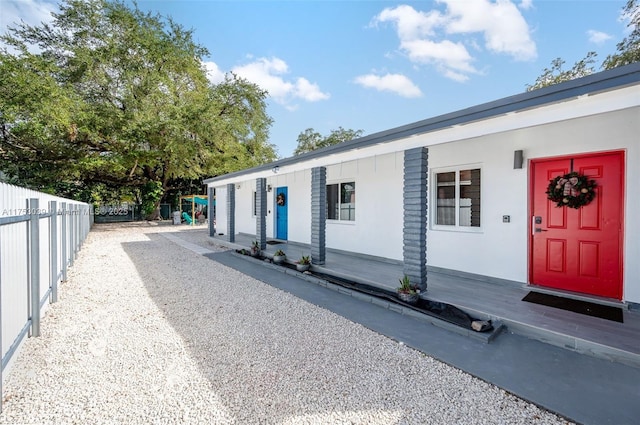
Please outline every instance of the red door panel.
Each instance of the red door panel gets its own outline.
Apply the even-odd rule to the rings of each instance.
[[[616,299],[622,299],[622,242],[624,181],[623,166],[624,156],[621,151],[588,156],[532,161],[532,189],[531,284]],[[546,190],[551,179],[575,170],[596,181],[596,195],[591,203],[578,209],[559,207],[547,199]]]

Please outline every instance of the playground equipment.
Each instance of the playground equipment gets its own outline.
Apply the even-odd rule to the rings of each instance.
[[[189,225],[193,225],[197,222],[196,211],[196,205],[204,206],[208,206],[208,196],[204,195],[184,195],[179,198],[179,207],[182,212],[181,216]],[[183,201],[191,203],[191,210],[190,214],[187,212],[182,210]],[[209,211],[206,213],[211,214]]]
[[[186,224],[192,225],[194,220],[192,220],[192,219],[187,212],[183,212],[182,214],[182,218],[188,223]]]

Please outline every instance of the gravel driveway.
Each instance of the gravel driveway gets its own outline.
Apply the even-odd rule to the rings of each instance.
[[[1,423],[62,424],[564,424],[568,422],[487,383],[323,309],[306,302],[184,248],[161,236],[165,231],[213,250],[217,249],[208,244],[206,229],[144,224],[95,225],[60,291],[60,301],[50,307],[41,324],[42,337],[28,338],[6,380]]]

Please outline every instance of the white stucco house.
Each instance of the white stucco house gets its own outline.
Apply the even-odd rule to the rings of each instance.
[[[324,264],[326,249],[336,249],[403,261],[405,273],[415,282],[426,283],[427,266],[492,278],[631,303],[640,303],[640,194],[640,62],[560,84],[420,121],[251,169],[207,179],[211,203],[216,198],[216,234],[224,234],[231,242],[238,233],[253,234],[263,246],[268,237],[310,244],[313,263]],[[560,181],[562,194],[578,207],[560,206],[546,194],[552,182],[573,172],[577,173],[579,185]],[[587,185],[595,194],[591,200],[580,195]]]

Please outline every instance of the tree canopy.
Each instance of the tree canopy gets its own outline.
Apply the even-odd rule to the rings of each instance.
[[[640,5],[639,0],[628,0],[622,11],[622,17],[628,21],[627,25],[631,30],[630,34],[617,44],[616,53],[608,55],[602,64],[602,69],[606,70],[633,63],[640,61]],[[595,72],[594,66],[597,56],[597,52],[589,52],[582,60],[576,62],[571,69],[563,70],[563,66],[566,62],[561,58],[557,58],[552,61],[550,68],[545,68],[542,73],[532,85],[527,85],[527,91],[531,91],[537,89],[589,75]]]
[[[0,169],[14,183],[91,201],[127,193],[142,199],[145,192],[155,193],[155,198],[192,185],[192,181],[253,166],[276,159],[275,147],[267,142],[272,119],[266,113],[266,92],[233,74],[228,74],[222,83],[214,85],[207,80],[203,59],[209,52],[193,41],[193,33],[170,19],[128,7],[119,1],[95,0],[65,0],[51,24],[30,26],[23,23],[11,28],[1,39],[7,46],[0,53]]]
[[[299,134],[297,141],[298,145],[294,151],[294,155],[297,155],[340,143],[358,138],[363,135],[363,130],[344,129],[340,127],[336,130],[332,130],[328,136],[323,136],[312,128],[308,128]]]

